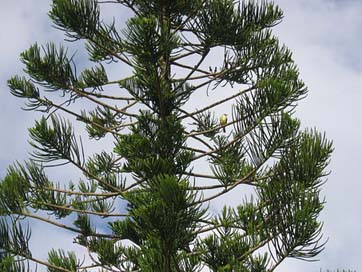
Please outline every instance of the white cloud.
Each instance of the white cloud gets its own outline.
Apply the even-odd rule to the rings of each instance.
[[[309,0],[295,1],[279,0],[275,2],[281,6],[285,13],[285,20],[277,29],[278,36],[292,51],[297,64],[300,68],[302,78],[306,83],[310,91],[308,97],[300,103],[297,113],[304,125],[328,132],[326,136],[334,141],[335,151],[329,168],[332,172],[322,192],[326,197],[327,203],[321,219],[325,221],[324,232],[329,241],[324,252],[319,256],[320,262],[310,264],[288,261],[281,266],[280,271],[319,271],[319,268],[335,270],[339,268],[356,269],[361,265],[359,257],[348,252],[360,252],[362,240],[355,235],[361,231],[362,220],[358,218],[356,208],[360,203],[359,191],[362,189],[357,176],[359,164],[362,160],[360,139],[362,131],[362,127],[358,117],[362,115],[359,104],[362,98],[362,79],[361,75],[362,59],[359,53],[361,44],[362,22],[360,14],[362,10],[362,3],[358,1],[337,1]]]

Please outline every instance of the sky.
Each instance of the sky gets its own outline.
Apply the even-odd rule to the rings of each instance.
[[[362,100],[362,0],[278,0],[273,1],[280,6],[284,12],[284,21],[274,28],[274,32],[285,45],[290,48],[301,73],[301,77],[309,88],[308,97],[300,102],[295,115],[301,120],[303,127],[314,127],[321,131],[325,131],[328,138],[333,140],[335,150],[328,168],[331,172],[321,194],[326,198],[326,204],[320,218],[324,223],[324,236],[329,239],[325,249],[318,257],[320,261],[311,263],[288,259],[276,271],[283,272],[291,271],[296,272],[344,269],[361,270],[362,260],[360,253],[362,249],[362,218],[358,211],[362,201],[360,195],[362,188],[359,175],[360,166],[362,161],[362,126],[360,118],[362,111],[360,104]],[[54,29],[47,15],[51,0],[1,0],[0,17],[0,178],[5,175],[6,167],[14,161],[23,161],[29,157],[28,153],[31,149],[27,143],[28,138],[27,129],[33,125],[34,121],[40,115],[20,110],[24,102],[10,95],[6,82],[11,76],[22,73],[23,66],[19,60],[19,54],[35,42],[42,45],[49,41],[61,43],[65,36],[59,31]],[[80,252],[78,248],[72,244],[72,237],[51,227],[46,227],[36,222],[32,222],[32,247],[36,256],[44,258],[48,250],[55,245]],[[65,180],[70,179],[74,173],[70,170],[65,172],[55,170],[52,174]],[[115,75],[119,70],[113,70]]]

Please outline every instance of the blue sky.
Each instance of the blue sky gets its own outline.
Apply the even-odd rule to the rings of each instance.
[[[301,120],[304,127],[315,127],[321,131],[325,131],[329,139],[333,140],[335,149],[329,169],[331,173],[322,193],[326,198],[327,203],[320,219],[324,221],[324,234],[329,240],[325,250],[319,257],[320,261],[315,263],[307,263],[295,260],[288,260],[276,271],[285,272],[289,271],[298,272],[343,268],[359,270],[362,266],[361,256],[362,248],[362,220],[358,208],[362,202],[360,194],[362,187],[359,175],[362,159],[362,126],[360,118],[362,111],[360,104],[362,98],[362,1],[312,0],[276,0],[275,2],[283,9],[285,17],[282,23],[275,28],[274,33],[292,50],[294,58],[301,72],[301,77],[309,88],[309,96],[299,104],[296,114]],[[27,143],[27,128],[32,126],[37,114],[19,110],[23,102],[10,95],[5,81],[13,75],[22,73],[22,67],[18,55],[36,41],[41,44],[51,41],[61,42],[64,37],[61,32],[51,27],[51,23],[46,14],[49,9],[51,0],[1,0],[0,19],[0,138],[0,177],[4,175],[6,166],[17,160],[21,161],[27,158],[30,149]],[[72,236],[34,222],[33,231],[33,243],[34,255],[44,257],[47,250],[53,246],[71,248],[80,252],[72,243]],[[75,174],[70,170],[62,173],[62,179],[69,180]],[[51,173],[56,177],[60,177],[60,171]]]

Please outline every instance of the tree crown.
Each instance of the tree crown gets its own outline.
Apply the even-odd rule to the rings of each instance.
[[[199,271],[206,267],[212,271],[274,271],[286,257],[311,260],[323,249],[322,224],[317,218],[325,203],[320,194],[332,148],[331,142],[315,129],[300,131],[300,121],[293,117],[294,107],[308,93],[290,52],[272,33],[271,28],[281,22],[284,13],[275,5],[268,1],[198,0],[117,0],[113,1],[79,0],[53,0],[49,15],[56,27],[65,33],[69,42],[84,40],[89,59],[96,65],[78,73],[74,59],[65,47],[50,43],[44,46],[34,45],[20,55],[28,77],[15,76],[7,81],[12,94],[25,100],[25,110],[43,111],[44,115],[29,131],[34,152],[28,162],[14,164],[0,183],[0,248],[5,251],[0,258],[0,266],[9,271],[26,271],[27,267],[20,260],[25,259],[47,266],[49,271],[90,271],[99,267],[103,271]],[[30,232],[22,223],[25,218],[36,219],[76,234],[74,241],[88,252],[88,262],[83,264],[75,253],[57,249],[50,251],[47,262],[32,255],[29,245]],[[72,123],[82,124],[91,141],[113,140],[113,147],[88,157]],[[101,16],[102,5],[123,5],[131,16],[121,30],[115,22],[106,24]],[[77,168],[82,178],[77,182],[54,182],[45,173],[48,167],[61,167],[65,163]],[[212,213],[214,200],[223,198],[239,189],[248,187],[253,190],[250,196],[242,195],[237,206],[227,205]],[[110,61],[131,69],[131,73],[111,81],[107,65]],[[220,124],[217,116],[223,108],[230,118]],[[107,231],[95,227],[102,222],[108,227]],[[51,214],[50,218],[44,216],[44,211]],[[73,119],[69,122],[64,115]]]

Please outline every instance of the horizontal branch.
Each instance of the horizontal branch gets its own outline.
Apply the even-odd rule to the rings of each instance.
[[[47,105],[49,105],[53,107],[77,118],[77,120],[83,121],[83,119],[85,123],[90,124],[96,127],[114,135],[120,136],[121,134],[117,133],[119,132],[114,131],[110,128],[105,127],[89,119],[87,119],[83,116],[73,111],[69,110],[68,109],[64,107],[54,103],[46,98],[38,98],[39,101]]]
[[[57,266],[41,260],[33,257],[31,256],[22,256],[29,260],[34,262],[45,266],[52,269],[55,269],[55,271],[69,272],[73,272],[73,271]]]
[[[230,191],[236,187],[241,184],[247,184],[257,186],[257,185],[250,181],[250,178],[255,175],[256,175],[257,171],[264,165],[269,158],[270,157],[266,158],[262,161],[251,171],[244,177],[235,181],[232,185],[227,187],[223,190],[220,192],[205,199],[195,202],[195,204],[200,204],[209,201],[218,197]],[[226,146],[230,146],[228,145],[233,142],[232,140],[231,142],[226,145]],[[264,177],[266,178],[270,177],[268,176]]]
[[[196,153],[200,153],[203,154],[207,152],[207,151],[191,147],[187,146],[182,146],[181,149],[188,150]]]
[[[100,98],[102,98],[114,100],[128,101],[132,101],[136,100],[135,98],[131,97],[121,97],[109,95],[97,93],[90,92],[85,90],[83,90],[81,91],[88,95],[93,96]],[[119,83],[119,81],[114,81],[116,82],[108,83],[110,84]]]
[[[51,225],[74,232],[79,234],[83,234],[81,230],[60,223],[37,215],[24,212],[20,212],[19,215],[34,219],[47,223]],[[108,238],[113,239],[120,239],[120,237],[115,235],[104,234],[98,233],[93,233],[89,236]]]
[[[220,100],[205,107],[199,110],[197,110],[191,113],[185,114],[185,115],[180,117],[180,119],[184,119],[201,113],[212,108],[224,103],[235,98],[239,96],[255,89],[256,87],[254,86],[250,87],[250,88],[242,90],[235,94],[224,99]]]
[[[193,50],[187,53],[185,53],[181,55],[175,56],[170,58],[170,62],[173,63],[177,60],[187,57],[188,57],[195,54],[200,54],[203,50],[204,49],[199,49],[197,50]]]
[[[75,161],[71,159],[69,159],[67,160],[79,169],[89,177],[92,179],[93,179],[104,185],[106,187],[108,187],[118,193],[120,196],[124,191],[108,183],[96,176],[91,173],[84,167]]]
[[[76,88],[72,86],[66,86],[66,88],[67,88],[80,96],[86,98],[91,101],[99,105],[109,109],[126,116],[134,117],[138,117],[138,115],[136,114],[129,113],[127,112],[110,105],[107,104],[99,100],[95,99],[91,96]]]
[[[105,217],[124,217],[129,216],[126,214],[115,214],[111,213],[97,212],[84,210],[73,208],[70,207],[73,205],[62,206],[64,205],[59,205],[43,202],[34,201],[33,203],[35,204],[47,206],[57,209],[61,210],[65,210],[73,212],[75,212],[83,214],[90,214]],[[75,203],[78,204],[79,204],[79,202]]]
[[[233,120],[222,125],[219,125],[209,129],[200,131],[194,131],[187,134],[186,133],[186,137],[190,137],[195,136],[202,135],[219,130],[222,128],[225,128],[236,123],[241,121],[250,116],[246,115],[248,116],[242,116],[241,118]]]
[[[194,186],[189,189],[192,190],[199,191],[202,190],[211,190],[225,188],[225,185],[223,184],[216,184],[218,185],[200,186]],[[244,183],[242,183],[246,185],[257,186],[255,187],[261,186],[257,183],[260,181],[267,179],[268,179],[273,176],[271,175],[267,175],[265,176],[261,176],[263,177],[253,179],[253,182]],[[233,182],[236,182],[240,179],[238,179]]]
[[[172,62],[173,65],[177,66],[191,70],[193,70],[194,68],[194,66],[190,66],[176,62]],[[210,73],[210,72],[203,70],[199,68],[198,68],[194,70],[201,73],[202,73],[206,75],[209,75]]]
[[[195,177],[210,179],[218,179],[218,178],[212,175],[203,174],[199,173],[198,173],[187,172],[183,173],[183,175]]]
[[[250,172],[244,177],[240,179],[235,181],[232,185],[226,187],[225,189],[218,193],[207,198],[192,203],[192,206],[195,205],[210,201],[211,200],[216,198],[230,191],[236,187],[241,184],[248,184],[253,185],[253,183],[248,180],[256,173],[257,169],[254,169],[254,170]]]
[[[47,190],[52,191],[63,193],[71,195],[91,196],[107,196],[111,197],[113,196],[117,196],[120,194],[118,193],[100,193],[82,192],[74,191],[62,189],[46,187],[43,188],[43,190]]]

